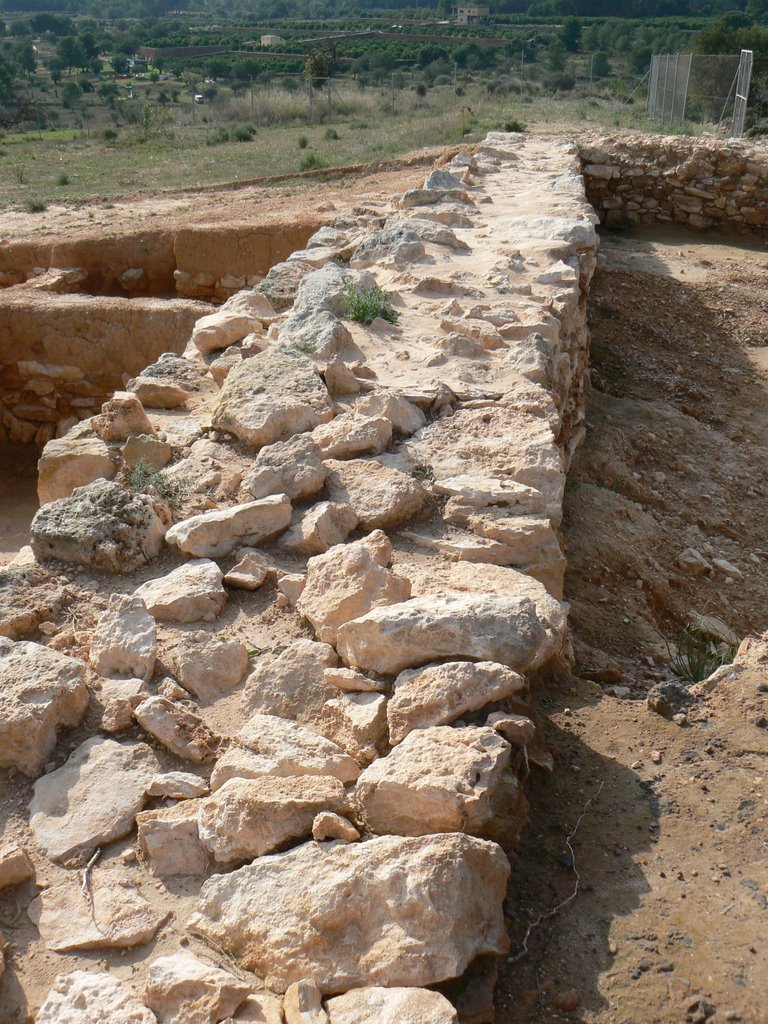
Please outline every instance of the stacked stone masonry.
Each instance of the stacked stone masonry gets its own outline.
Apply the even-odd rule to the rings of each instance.
[[[512,853],[527,816],[523,782],[529,770],[552,770],[552,761],[536,723],[533,692],[538,677],[568,652],[559,525],[567,470],[583,435],[589,340],[585,308],[599,243],[574,144],[492,132],[472,155],[460,154],[428,175],[423,189],[339,216],[263,280],[196,321],[183,356],[165,355],[43,451],[31,545],[0,577],[0,746],[4,763],[35,779],[27,829],[14,862],[40,857],[53,875],[28,912],[52,958],[50,992],[35,1013],[36,1024],[238,1020],[444,1024],[478,1019],[478,994],[509,947],[502,910]],[[377,284],[387,293],[398,320],[352,321],[343,293]],[[97,948],[104,956],[134,946],[133,971],[73,970],[64,955]],[[52,642],[62,621],[77,623],[77,649],[65,655]],[[57,740],[85,721],[93,724],[66,759],[57,757]],[[234,627],[247,623],[272,637],[263,650],[250,650]],[[162,474],[141,490],[130,475],[139,460]],[[433,989],[451,980],[451,1001]]]

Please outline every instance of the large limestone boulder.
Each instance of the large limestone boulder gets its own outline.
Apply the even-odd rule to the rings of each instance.
[[[243,708],[250,714],[258,713],[275,715],[305,723],[317,722],[325,701],[338,695],[338,691],[325,681],[323,673],[326,668],[338,666],[339,662],[334,649],[328,644],[301,639],[290,643],[275,657],[260,656],[246,680],[243,696]]]
[[[343,322],[335,315],[327,310],[307,308],[293,311],[282,324],[280,330],[280,342],[294,347],[300,351],[309,352],[316,358],[328,358],[342,351],[353,343],[353,337]]]
[[[353,543],[333,547],[325,553],[310,559],[307,566],[306,583],[297,604],[298,611],[310,621],[319,639],[326,643],[335,644],[339,628],[345,623],[364,615],[373,608],[402,602],[410,598],[411,588],[409,581],[386,568],[390,563],[392,552],[391,544],[383,532],[378,530],[361,540]]]
[[[223,349],[243,339],[254,331],[261,332],[263,328],[261,322],[256,316],[244,311],[233,309],[222,309],[199,319],[192,330],[191,342],[200,353],[204,354]]]
[[[268,445],[260,450],[253,463],[253,467],[243,480],[244,487],[257,499],[273,494],[285,494],[292,500],[306,497],[317,492],[323,487],[327,473],[322,461],[322,451],[309,434],[297,434],[287,440]]]
[[[38,774],[55,745],[57,729],[72,727],[79,723],[88,705],[88,692],[85,681],[85,665],[80,661],[35,643],[23,641],[16,642],[0,636],[0,768],[15,768],[29,776]]]
[[[282,775],[315,775],[335,777],[344,783],[352,782],[359,776],[359,768],[351,756],[337,743],[294,721],[263,714],[253,714],[240,732],[237,739],[250,751],[274,762],[275,770],[269,774]]]
[[[503,775],[510,762],[510,746],[491,728],[441,726],[412,732],[386,756],[377,760],[362,772],[356,787],[356,801],[370,830],[380,834],[423,835],[438,832],[464,832],[482,834],[494,812],[495,791],[504,783]]]
[[[36,558],[40,561],[55,559],[91,567],[99,571],[129,574],[159,555],[169,518],[167,507],[148,495],[129,492],[115,482],[99,480],[86,486],[76,488],[70,497],[58,499],[44,506],[36,513],[31,526],[31,545]]]
[[[148,943],[169,915],[152,906],[143,898],[130,878],[118,870],[94,871],[84,890],[79,875],[44,890],[30,904],[28,913],[48,948],[56,952],[65,952],[78,949],[126,948]]]
[[[538,668],[558,652],[563,642],[565,618],[561,605],[547,594],[542,584],[507,569],[510,575],[506,592],[486,593],[447,592],[416,597],[399,604],[376,608],[359,618],[341,626],[337,635],[337,651],[348,666],[392,675],[443,658],[488,660],[499,662],[523,673]]]
[[[386,530],[402,526],[419,513],[429,499],[427,493],[420,483],[400,470],[384,465],[374,460],[354,459],[347,461],[327,460],[325,464],[328,474],[326,481],[327,492],[331,501],[350,504],[358,517],[359,525],[367,530],[381,529]]]
[[[390,742],[394,744],[400,743],[413,729],[448,724],[467,712],[480,709],[491,703],[503,700],[524,690],[527,684],[520,675],[503,665],[492,662],[453,661],[402,672],[396,677],[392,695],[387,706]]]
[[[90,662],[96,672],[105,677],[124,677],[149,681],[154,669],[157,647],[155,620],[149,614],[143,601],[139,597],[116,594],[111,594],[105,611],[100,617],[91,638]]]
[[[283,854],[264,857],[229,874],[211,877],[203,886],[198,909],[188,922],[191,930],[235,957],[244,968],[262,976],[273,990],[284,991],[291,983],[311,978],[328,995],[367,985],[426,986],[461,975],[478,954],[503,954],[509,946],[501,910],[510,866],[498,845],[461,834],[412,838],[384,837],[357,844],[323,845],[310,842]]]
[[[449,1001],[440,993],[420,988],[390,988],[374,986],[351,990],[343,995],[330,998],[326,1004],[330,1024],[455,1024],[458,1020],[456,1011]]]
[[[290,841],[310,836],[315,815],[323,810],[340,811],[348,806],[344,786],[338,779],[325,776],[264,776],[256,779],[232,779],[202,802],[198,820],[200,839],[219,864],[232,865],[275,851]]]
[[[183,634],[180,640],[174,659],[178,679],[182,686],[201,700],[213,700],[237,686],[247,671],[249,664],[247,647],[239,641],[226,639],[204,631]]]
[[[116,466],[104,441],[92,434],[80,436],[73,432],[52,440],[45,445],[38,463],[38,497],[41,504],[70,496],[75,488],[81,487],[101,478],[110,480],[115,476]]]
[[[150,963],[144,1001],[153,1012],[159,1024],[216,1024],[232,1016],[250,994],[252,985],[186,951],[156,958]]]
[[[133,828],[136,813],[144,806],[146,790],[152,778],[161,768],[151,748],[143,743],[120,743],[96,735],[76,748],[62,767],[36,781],[30,807],[30,826],[37,842],[49,858],[59,862],[89,854],[98,846],[102,846],[129,833]]]
[[[295,350],[284,346],[275,346],[233,369],[225,381],[212,415],[212,422],[216,428],[231,432],[245,442],[259,446],[269,445],[308,430],[333,418],[334,413],[332,401],[310,358]]]
[[[274,495],[248,503],[203,513],[178,522],[167,531],[166,538],[168,543],[176,545],[182,552],[193,556],[214,558],[228,553],[241,545],[255,545],[277,535],[290,524],[292,509],[290,501],[286,495]]]
[[[183,623],[202,621],[212,622],[217,618],[227,601],[227,593],[223,585],[223,574],[216,563],[208,559],[196,559],[182,565],[165,576],[148,581],[137,588],[133,595],[144,601],[148,611],[154,618],[164,621]]]
[[[37,1024],[157,1024],[156,1019],[150,1010],[135,999],[128,988],[124,988],[117,980],[107,973],[97,974],[79,970],[57,977],[35,1019]]]

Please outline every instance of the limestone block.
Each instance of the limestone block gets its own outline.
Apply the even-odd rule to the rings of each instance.
[[[227,594],[222,584],[223,575],[216,563],[208,559],[199,559],[190,561],[163,577],[148,581],[137,588],[133,594],[144,601],[150,614],[162,621],[187,623],[201,620],[211,622],[220,614],[227,600]]]
[[[177,676],[183,687],[202,700],[213,700],[237,686],[249,667],[248,650],[243,643],[202,631],[184,634],[181,638],[174,658]]]
[[[275,770],[268,773],[278,775],[315,775],[335,777],[344,783],[352,782],[359,776],[359,768],[351,756],[336,742],[296,722],[267,714],[253,714],[238,735],[239,741],[251,751],[274,763]]]
[[[449,1001],[440,993],[419,988],[364,987],[352,990],[342,995],[329,999],[326,1003],[330,1024],[457,1024],[458,1019],[456,1011]]]
[[[222,741],[205,723],[201,717],[180,704],[173,702],[162,696],[148,696],[135,708],[134,715],[136,721],[177,757],[197,764],[210,763],[215,760]]]
[[[305,723],[316,721],[326,700],[337,695],[338,691],[324,681],[324,668],[335,667],[339,664],[335,651],[327,644],[301,639],[290,643],[276,656],[260,656],[246,680],[243,696],[243,706],[248,713],[271,714]]]
[[[426,423],[426,417],[419,407],[398,394],[387,391],[376,391],[356,401],[354,405],[354,410],[357,415],[373,417],[383,416],[390,420],[395,431],[401,434],[410,435],[423,427]]]
[[[140,812],[136,817],[139,846],[153,875],[163,878],[177,876],[198,876],[206,873],[210,864],[210,858],[207,850],[200,841],[198,826],[198,816],[202,801],[194,798],[184,800],[173,806]]]
[[[286,1024],[328,1024],[328,1017],[322,1005],[320,991],[313,981],[304,980],[293,984],[288,987],[283,1000],[283,1008]]]
[[[153,777],[147,789],[147,795],[156,797],[169,798],[178,800],[194,798],[205,795],[209,792],[209,787],[205,780],[194,774],[178,771],[168,771]]]
[[[208,512],[193,516],[174,525],[167,531],[166,540],[187,554],[197,557],[216,557],[229,553],[240,544],[253,545],[273,537],[287,527],[291,520],[292,506],[286,495],[273,495],[262,499],[225,509]]]
[[[374,460],[354,459],[346,462],[329,460],[325,463],[328,474],[326,483],[329,500],[350,504],[358,517],[359,525],[366,530],[383,529],[393,529],[403,525],[419,513],[426,503],[429,496],[420,483],[399,470],[385,466]]]
[[[326,552],[329,548],[342,544],[357,524],[357,516],[350,505],[329,502],[320,502],[299,516],[297,520],[280,539],[279,546],[290,553],[302,556],[311,556]]]
[[[5,843],[0,849],[0,890],[12,885],[16,885],[32,877],[33,871],[32,865],[26,851],[17,845],[10,843]]]
[[[186,951],[156,958],[150,964],[144,998],[147,1005],[155,1015],[159,1024],[215,1024],[233,1015],[249,995],[252,985]]]
[[[281,325],[279,335],[280,343],[300,351],[311,353],[315,358],[322,359],[331,358],[353,345],[353,337],[343,322],[334,314],[324,309],[307,308],[294,310]]]
[[[66,435],[52,440],[45,445],[38,463],[38,496],[41,504],[70,496],[75,488],[81,487],[101,478],[111,480],[115,475],[116,469],[107,446],[100,438],[93,435],[79,436]]]
[[[156,1024],[156,1019],[150,1010],[137,1001],[117,980],[107,973],[99,974],[78,970],[57,977],[36,1017],[36,1024]]]
[[[386,450],[392,438],[392,423],[384,417],[365,417],[347,413],[337,417],[329,423],[320,425],[312,433],[313,439],[322,450],[324,458],[345,459],[355,455],[370,454],[377,454]]]
[[[153,673],[157,648],[156,624],[140,597],[118,594],[111,594],[107,608],[101,616],[91,637],[90,662],[95,671],[105,677],[119,676],[149,680]]]
[[[130,469],[134,469],[141,461],[152,470],[159,470],[168,464],[172,456],[172,448],[170,444],[145,434],[131,435],[125,443],[122,449],[123,462]]]
[[[331,840],[346,842],[357,842],[360,838],[360,833],[348,819],[334,812],[322,811],[315,816],[312,827],[312,838],[319,842]]]
[[[262,329],[262,324],[258,318],[246,312],[223,308],[198,320],[193,329],[191,339],[193,345],[203,354],[223,349],[241,340],[253,331]]]
[[[253,551],[243,555],[238,561],[223,577],[225,583],[238,589],[255,590],[262,586],[268,577],[275,574],[275,564],[268,558],[260,553]]]
[[[317,729],[348,753],[362,766],[369,764],[377,757],[386,744],[387,730],[386,697],[376,693],[341,694],[325,703]]]
[[[255,458],[252,470],[244,477],[243,486],[257,499],[272,494],[285,494],[292,500],[306,497],[319,491],[323,486],[327,473],[322,461],[322,452],[309,434],[297,434],[292,438],[263,447]]]
[[[92,430],[103,440],[108,442],[123,441],[132,435],[144,434],[153,435],[155,430],[147,415],[141,402],[134,393],[123,391],[118,391],[113,394],[112,398],[102,405],[101,413],[91,421]]]

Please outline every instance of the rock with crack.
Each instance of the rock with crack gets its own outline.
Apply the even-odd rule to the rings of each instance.
[[[381,692],[388,689],[388,684],[370,678],[357,671],[345,668],[325,669],[324,676],[325,681],[343,692]]]
[[[384,837],[357,844],[340,845],[308,843],[286,853],[264,857],[234,872],[209,879],[203,886],[198,908],[188,923],[192,931],[236,958],[243,967],[263,977],[272,990],[283,991],[293,982],[311,978],[326,995],[368,985],[425,987],[460,975],[478,954],[507,952],[508,944],[502,910],[510,863],[498,845],[458,833],[415,838]]]
[[[210,778],[211,791],[215,792],[231,779],[235,778],[252,779],[270,775],[281,776],[295,773],[286,770],[275,760],[268,756],[255,753],[252,750],[232,744],[217,761]],[[317,774],[326,774],[321,772]]]
[[[346,808],[347,800],[343,784],[338,779],[325,776],[280,777],[265,776],[257,779],[232,779],[202,802],[198,819],[199,832],[202,843],[213,855],[218,864],[231,866],[275,851],[292,841],[310,836],[315,815],[322,810],[340,811]]]
[[[410,598],[411,588],[409,581],[386,568],[391,560],[392,550],[389,540],[382,531],[377,530],[360,541],[334,547],[324,554],[312,558],[308,561],[306,582],[297,604],[298,611],[310,621],[319,639],[326,643],[334,644],[340,627],[345,623],[364,615],[373,608],[399,603]]]
[[[152,1010],[159,1024],[216,1024],[233,1015],[251,993],[252,985],[186,951],[156,958],[150,963],[144,997],[147,1006]]]
[[[157,647],[155,619],[148,613],[142,598],[114,593],[110,595],[106,609],[100,617],[91,638],[90,662],[95,671],[106,677],[125,677],[149,680],[154,670]]]
[[[353,336],[343,322],[337,316],[325,309],[295,309],[281,325],[279,339],[281,344],[289,346],[298,351],[308,353],[319,359],[329,358],[343,351],[353,344]]]
[[[163,353],[155,363],[145,368],[139,375],[128,382],[127,389],[135,394],[146,408],[174,409],[185,405],[190,394],[200,390],[201,373],[197,366],[189,360],[172,353]]]
[[[280,539],[279,546],[284,550],[300,556],[312,556],[326,552],[329,548],[342,544],[357,524],[357,516],[350,505],[328,502],[320,502],[301,514],[297,520]]]
[[[248,669],[249,663],[247,647],[239,641],[231,640],[203,631],[182,634],[174,658],[177,677],[182,686],[201,700],[210,701],[231,690],[239,684]]]
[[[36,1024],[157,1024],[156,1019],[148,1008],[136,1000],[127,987],[123,987],[116,979],[106,973],[97,974],[79,970],[57,976],[35,1019]]]
[[[399,743],[414,729],[449,724],[467,712],[474,711],[524,691],[527,683],[521,676],[504,665],[493,662],[448,661],[444,663],[402,672],[397,676],[387,708],[390,741],[393,745]]]
[[[229,373],[212,413],[212,423],[217,429],[229,431],[246,443],[261,447],[287,439],[295,434],[307,431],[333,418],[333,403],[310,358],[291,348],[279,344],[244,362]]]
[[[85,679],[85,665],[80,661],[36,643],[21,641],[16,642],[0,636],[0,768],[15,768],[29,776],[38,775],[55,745],[57,729],[75,727],[85,714],[89,699]]]
[[[79,874],[69,880],[45,889],[31,903],[28,910],[29,916],[39,931],[47,948],[56,952],[65,952],[80,949],[128,948],[149,942],[170,915],[154,908],[141,896],[133,881],[117,870],[95,870],[88,878],[83,888]]]
[[[355,268],[366,268],[377,262],[384,261],[385,265],[401,265],[405,263],[416,262],[424,257],[426,251],[419,234],[409,222],[391,218],[383,228],[372,232],[363,239],[357,247],[350,261],[350,265]]]
[[[261,656],[246,679],[243,697],[243,709],[250,714],[263,713],[296,720],[302,723],[311,723],[317,721],[325,701],[339,694],[336,689],[325,682],[323,674],[326,668],[339,666],[338,656],[330,645],[303,639],[290,642],[276,657]]]
[[[380,758],[362,772],[355,789],[355,800],[369,828],[377,834],[422,835],[438,832],[466,832],[472,834],[483,834],[494,812],[495,791],[504,783],[504,773],[510,762],[510,746],[492,729],[481,727],[452,728],[448,725],[413,731],[385,757]]]
[[[38,844],[50,859],[61,862],[90,855],[94,850],[126,835],[132,830],[136,813],[144,806],[146,790],[152,778],[161,768],[151,748],[143,743],[121,743],[97,736],[86,741],[76,748],[62,767],[39,779],[35,784],[33,797],[30,804],[30,826]]]
[[[192,332],[191,343],[203,355],[224,349],[240,341],[254,331],[261,332],[263,328],[260,319],[247,311],[222,308],[215,312],[201,318],[196,322]]]
[[[361,766],[369,765],[383,750],[387,741],[387,699],[379,693],[356,693],[340,695],[326,702],[317,725],[318,730],[344,750]]]
[[[292,500],[304,498],[322,489],[327,473],[322,461],[322,452],[310,434],[297,434],[287,440],[268,445],[260,450],[243,482],[243,486],[257,499],[273,494],[285,494]]]
[[[146,698],[136,707],[134,714],[136,721],[174,755],[183,760],[187,760],[197,764],[210,763],[215,761],[222,743],[222,738],[211,730],[199,715],[178,703],[173,702],[162,696],[151,696]]]
[[[269,577],[279,577],[281,572],[273,560],[262,553],[246,548],[241,548],[237,555],[238,561],[224,576],[224,583],[237,588],[251,591],[260,588]]]
[[[197,559],[188,562],[164,576],[148,581],[137,588],[133,595],[144,601],[150,614],[157,619],[170,622],[185,623],[200,621],[213,622],[223,609],[227,599],[227,593],[223,585],[223,574],[216,563],[208,559]]]
[[[307,980],[292,983],[286,991],[283,1001],[283,1012],[285,1016],[286,1024],[328,1024],[328,1017],[322,1005],[322,994],[314,982]]]
[[[144,679],[102,678],[97,694],[97,701],[103,707],[101,725],[102,730],[109,733],[115,733],[128,728],[133,724],[133,710],[150,694]]]
[[[115,476],[116,467],[106,443],[90,431],[81,427],[68,433],[63,437],[53,439],[45,445],[38,463],[38,497],[41,504],[70,496],[74,490],[101,478],[110,480]]]
[[[98,480],[86,486],[76,488],[70,497],[60,499],[43,506],[36,514],[31,525],[31,545],[37,560],[44,562],[52,559],[87,566],[99,571],[115,573],[131,573],[159,555],[169,520],[168,507],[149,495],[129,492],[115,482]]]
[[[181,876],[200,876],[208,872],[210,864],[209,852],[200,841],[198,825],[198,815],[203,802],[200,798],[183,800],[172,806],[140,812],[136,817],[138,833],[138,843],[152,873],[161,878]]]
[[[421,988],[385,987],[372,986],[352,990],[342,995],[329,999],[326,1005],[330,1024],[457,1024],[458,1019],[456,1011],[447,998],[438,992]]]
[[[129,436],[140,434],[154,435],[155,430],[144,409],[142,404],[135,394],[125,391],[118,391],[101,407],[101,413],[91,420],[91,429],[105,442],[125,441]]]
[[[183,552],[194,557],[217,557],[229,553],[241,545],[255,545],[276,536],[288,526],[291,519],[292,507],[287,495],[273,495],[252,502],[196,515],[175,524],[167,531],[166,538],[167,542],[176,546]]]
[[[169,771],[154,776],[147,789],[147,795],[180,800],[184,800],[205,795],[209,792],[209,787],[204,779],[191,773],[178,771]]]
[[[354,759],[336,742],[296,722],[264,714],[253,714],[238,735],[238,740],[252,752],[272,761],[277,769],[269,774],[286,776],[314,775],[335,777],[344,783],[352,782],[359,776],[359,769]]]
[[[398,434],[411,435],[426,425],[426,417],[419,407],[397,393],[380,390],[356,400],[353,407],[354,414],[365,417],[384,417],[392,423],[393,428]]]
[[[367,417],[346,413],[337,417],[329,423],[316,427],[312,434],[313,439],[321,449],[325,459],[346,459],[353,455],[378,454],[386,450],[392,439],[392,423],[384,417]]]
[[[359,525],[367,530],[381,529],[385,530],[397,528],[414,518],[422,510],[428,499],[428,494],[418,481],[399,470],[385,466],[375,460],[354,459],[349,461],[328,460],[325,464],[328,471],[326,483],[328,496],[332,501],[350,504],[358,517]]]

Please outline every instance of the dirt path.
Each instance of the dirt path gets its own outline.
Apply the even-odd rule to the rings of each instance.
[[[729,672],[691,708],[683,728],[647,709],[647,689],[670,675],[665,639],[673,643],[691,611],[720,617],[739,637],[768,630],[768,518],[765,514],[768,401],[766,290],[768,258],[764,252],[676,236],[606,237],[592,291],[593,383],[587,437],[569,480],[564,524],[569,564],[565,597],[570,601],[576,666],[539,692],[557,762],[552,778],[535,775],[530,788],[531,820],[514,872],[509,908],[514,954],[521,948],[527,924],[571,894],[576,877],[565,839],[586,807],[572,846],[582,888],[574,901],[532,933],[529,957],[505,965],[497,996],[498,1020],[506,1024],[574,1020],[603,1024],[671,1024],[675,1022],[768,1021],[768,832],[766,790],[768,731],[759,725],[768,707],[768,657],[755,645],[743,656],[750,666]],[[693,576],[676,561],[690,547],[737,567]]]

